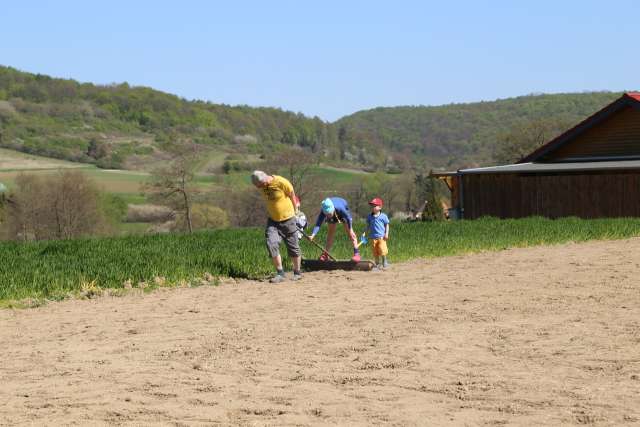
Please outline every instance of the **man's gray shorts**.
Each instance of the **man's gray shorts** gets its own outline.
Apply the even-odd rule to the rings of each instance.
[[[298,230],[296,224],[296,218],[293,217],[289,219],[281,222],[276,222],[269,218],[267,224],[265,232],[266,243],[269,254],[272,258],[279,255],[279,245],[284,240],[289,257],[299,257],[301,253],[298,236]]]

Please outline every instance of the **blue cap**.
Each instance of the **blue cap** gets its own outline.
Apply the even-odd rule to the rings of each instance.
[[[325,214],[331,214],[334,212],[335,208],[333,203],[331,199],[327,198],[322,201],[322,212]]]

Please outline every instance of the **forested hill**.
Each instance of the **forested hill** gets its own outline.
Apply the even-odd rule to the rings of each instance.
[[[620,95],[607,92],[551,95],[534,95],[496,101],[428,107],[423,106],[380,108],[358,112],[332,123],[275,108],[257,108],[246,106],[231,106],[199,101],[190,101],[146,87],[132,87],[127,84],[97,85],[24,72],[0,65],[0,146],[40,155],[97,164],[101,167],[147,169],[163,159],[164,142],[189,140],[208,148],[219,156],[257,154],[277,151],[281,147],[298,146],[318,154],[324,162],[381,170],[401,170],[412,166],[453,168],[491,163],[497,146],[506,132],[535,120],[553,119],[563,123],[574,124],[601,108]]]
[[[0,66],[0,146],[45,156],[92,163],[105,167],[125,167],[150,161],[161,152],[162,143],[171,140],[190,140],[222,152],[259,154],[282,145],[298,145],[317,152],[330,151],[336,147],[335,135],[330,124],[318,119],[273,108],[254,108],[246,106],[230,106],[198,101],[190,101],[146,87],[131,87],[127,84],[97,85],[24,72],[8,67]]]
[[[532,95],[489,102],[444,105],[435,107],[411,106],[380,108],[359,112],[341,119],[335,123],[342,139],[356,145],[364,141],[395,153],[399,161],[405,161],[409,158],[425,158],[430,165],[444,167],[459,167],[465,165],[480,165],[493,162],[493,154],[503,135],[516,127],[524,125],[528,122],[552,119],[567,126],[573,126],[620,96],[620,93],[603,92],[543,95]]]

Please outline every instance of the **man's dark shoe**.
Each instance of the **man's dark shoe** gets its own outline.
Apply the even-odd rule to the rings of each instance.
[[[275,284],[280,283],[286,281],[286,278],[284,274],[278,274],[269,280],[269,282]]]

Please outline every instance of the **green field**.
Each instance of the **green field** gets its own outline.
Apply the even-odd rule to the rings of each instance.
[[[74,168],[87,166],[85,164],[72,162],[23,153],[18,151],[2,148],[0,148],[0,171],[38,170],[45,169],[68,168]]]
[[[12,189],[17,174],[26,173],[40,175],[51,175],[57,173],[61,169],[67,169],[71,168],[81,170],[93,179],[103,191],[132,198],[138,203],[143,203],[134,195],[140,195],[143,184],[149,179],[149,173],[140,171],[100,169],[91,164],[77,163],[22,153],[17,151],[0,148],[0,181]],[[194,180],[200,190],[210,190],[222,184],[239,186],[250,185],[250,171],[220,175],[215,175],[207,173],[198,174]],[[329,185],[348,183],[356,177],[369,175],[365,172],[336,168],[328,166],[317,166],[312,169],[311,174],[319,176]],[[225,153],[219,152],[212,152],[202,158],[198,169],[203,170],[207,168],[220,166],[224,159]]]
[[[115,194],[133,194],[140,193],[142,184],[148,179],[148,173],[143,172],[120,170],[108,170],[100,169],[91,164],[77,163],[22,153],[17,151],[0,148],[0,181],[12,189],[17,174],[24,173],[42,176],[53,175],[64,169],[70,169],[81,170],[94,180],[103,191]]]
[[[313,169],[313,173],[327,180],[328,183],[335,184],[349,183],[355,178],[364,177],[372,174],[363,171],[337,168],[329,166],[320,166]]]
[[[207,273],[217,276],[260,279],[273,273],[263,242],[263,229],[251,228],[218,230],[187,235],[162,235],[22,243],[0,242],[0,300],[18,300],[28,298],[59,299],[77,294],[83,284],[107,288],[122,288],[125,281],[153,283],[155,277],[164,277],[169,284],[184,280],[195,280]],[[397,262],[411,259],[445,256],[481,251],[595,239],[613,239],[626,238],[640,235],[640,219],[583,220],[572,218],[553,220],[538,218],[515,220],[499,220],[490,218],[473,221],[425,223],[391,223],[390,261]],[[351,251],[343,234],[338,234],[334,254],[340,258],[350,258]],[[303,241],[303,251],[308,258],[319,256],[317,248]],[[370,248],[365,247],[362,255],[370,258]],[[356,223],[356,231],[361,232],[365,226]],[[321,243],[324,237],[321,232],[318,239]]]

